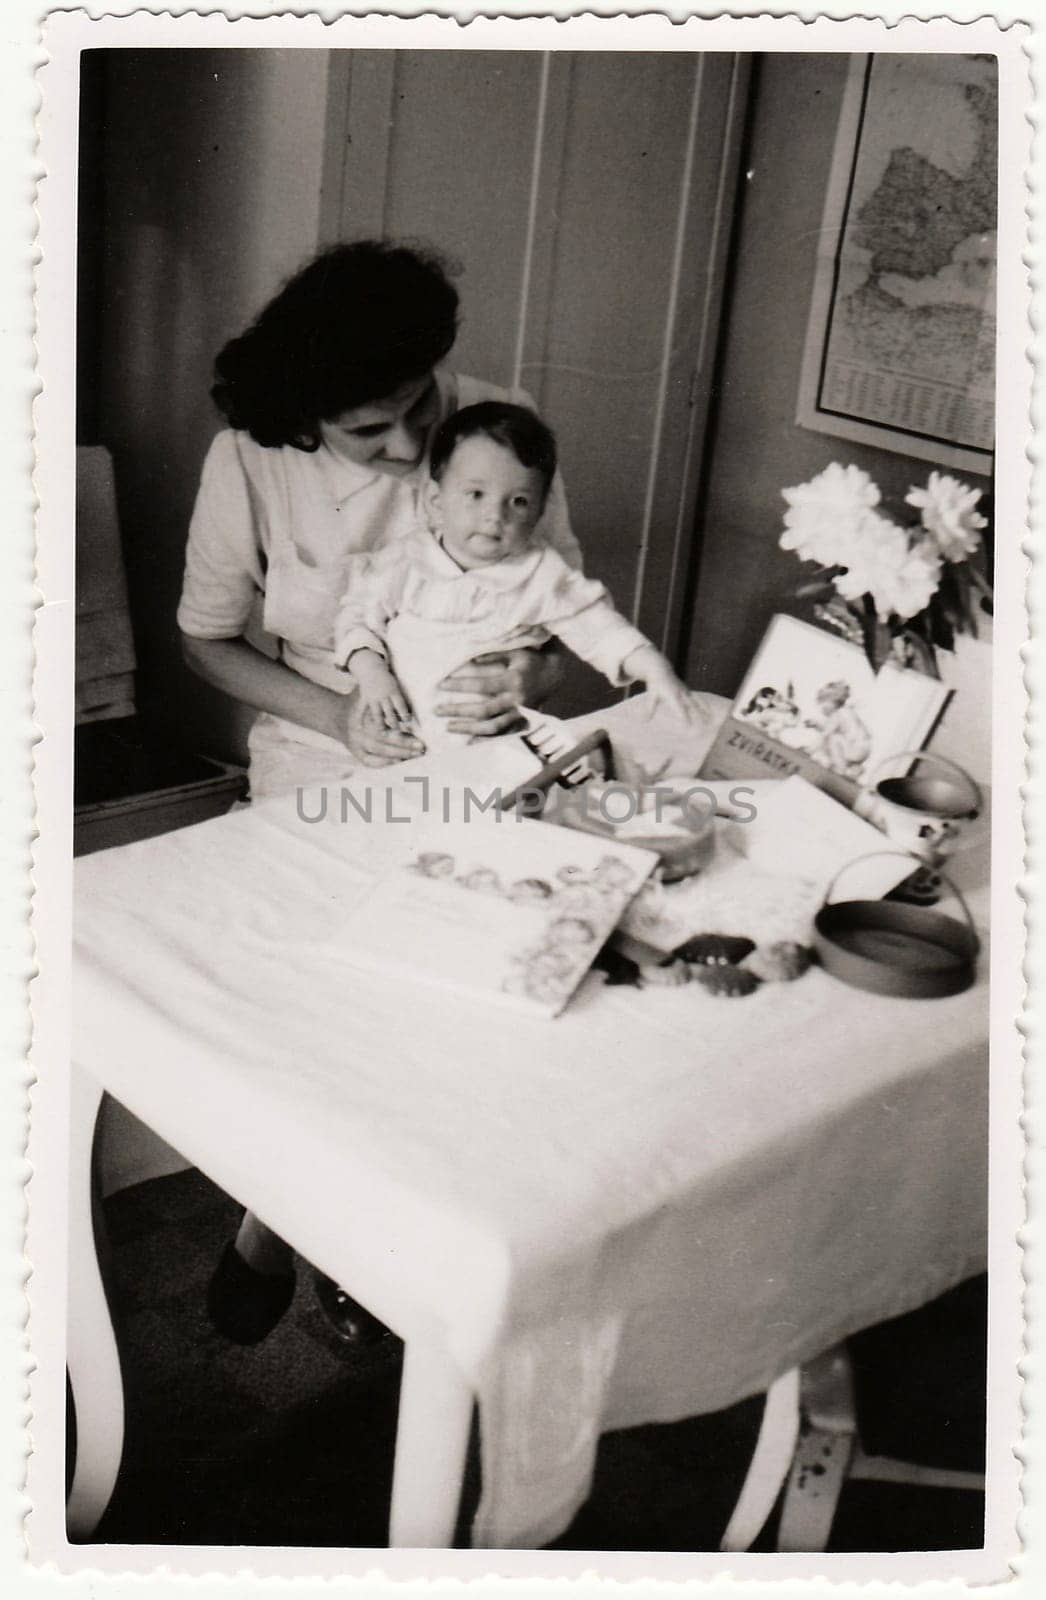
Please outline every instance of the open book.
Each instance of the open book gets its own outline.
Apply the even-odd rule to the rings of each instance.
[[[413,832],[409,855],[381,875],[354,906],[343,944],[355,964],[552,1017],[562,1010],[623,913],[658,861],[652,852],[609,842],[508,813],[479,813],[468,820],[430,821]]]

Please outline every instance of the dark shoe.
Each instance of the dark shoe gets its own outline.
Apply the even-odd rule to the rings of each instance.
[[[294,1271],[277,1275],[258,1272],[248,1264],[231,1241],[225,1248],[207,1290],[207,1308],[212,1325],[227,1339],[241,1345],[253,1345],[264,1339],[278,1323],[291,1303],[296,1283]]]
[[[395,1335],[382,1323],[327,1276],[316,1273],[314,1283],[317,1300],[329,1324],[341,1342],[355,1350],[364,1351],[395,1342]]]

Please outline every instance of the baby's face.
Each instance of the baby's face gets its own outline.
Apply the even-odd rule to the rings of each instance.
[[[492,564],[525,550],[543,509],[545,486],[541,472],[524,466],[511,450],[482,434],[463,439],[454,449],[439,483],[431,483],[429,492],[434,521],[446,551],[465,571]]]

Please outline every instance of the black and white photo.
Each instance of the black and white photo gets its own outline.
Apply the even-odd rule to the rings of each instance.
[[[1028,416],[1022,159],[1027,69],[1017,37],[992,24],[755,21],[474,22],[158,17],[52,16],[41,83],[40,588],[67,601],[38,625],[41,938],[29,1247],[37,1279],[31,1544],[63,1571],[431,1575],[777,1576],[999,1581],[1015,1548],[1020,1179],[1019,1071],[1023,568]]]

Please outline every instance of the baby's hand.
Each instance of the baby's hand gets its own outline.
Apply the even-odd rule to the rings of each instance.
[[[647,688],[653,695],[657,703],[664,705],[679,715],[688,723],[693,725],[705,720],[688,687],[672,673],[669,678],[657,682],[647,681]]]
[[[635,651],[628,659],[627,666],[634,676],[642,680],[656,705],[664,705],[692,724],[702,720],[702,714],[689,689],[678,677],[667,660],[652,645],[647,648]]]
[[[350,656],[349,666],[359,686],[359,693],[363,707],[379,720],[390,731],[409,729],[412,724],[411,710],[396,677],[383,658],[373,651],[362,649]]]

